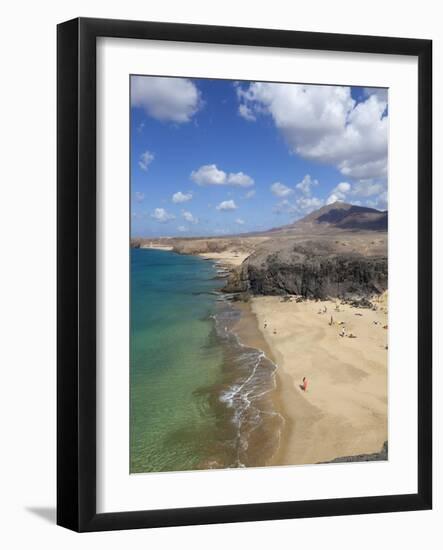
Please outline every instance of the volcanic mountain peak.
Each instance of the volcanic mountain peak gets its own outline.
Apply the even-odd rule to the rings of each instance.
[[[354,215],[377,214],[377,215],[382,214],[382,212],[372,208],[349,204],[343,202],[338,201],[324,206],[316,210],[299,221],[308,222],[315,221],[319,223],[331,223],[333,224],[338,223],[350,215]]]
[[[281,229],[287,232],[309,232],[330,231],[330,229],[356,231],[360,230],[367,231],[387,231],[388,211],[380,211],[372,208],[359,206],[337,201],[337,202],[324,206],[301,219]]]

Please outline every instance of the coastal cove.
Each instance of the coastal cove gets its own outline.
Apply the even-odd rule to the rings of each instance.
[[[278,446],[285,421],[274,404],[276,367],[260,349],[239,340],[234,328],[241,320],[241,310],[230,303],[227,296],[219,292],[225,283],[225,270],[212,261],[158,249],[131,249],[131,473],[155,471],[179,471],[200,469],[271,465]]]
[[[135,248],[131,250],[133,262],[131,364],[131,472],[165,471],[239,467],[314,464],[363,455],[360,460],[380,451],[387,440],[387,330],[387,296],[380,297],[376,309],[364,309],[335,301],[298,300],[296,296],[253,296],[247,301],[232,301],[232,295],[223,292],[232,272],[236,272],[247,255],[232,251],[208,254],[184,255],[167,250]],[[359,336],[354,339],[340,337],[340,330],[344,324]],[[304,392],[299,388],[304,375],[311,382],[308,391]],[[335,320],[330,326],[330,313]]]
[[[387,358],[388,340],[388,296],[386,292],[367,303],[365,307],[337,300],[302,299],[297,296],[252,296],[245,302],[237,302],[233,305],[241,311],[241,317],[233,329],[245,345],[262,349],[268,358],[277,365],[274,397],[274,405],[285,420],[279,445],[270,465],[299,465],[348,461],[387,460],[388,420],[387,412],[388,392]],[[239,264],[232,260],[233,252],[211,253],[211,259],[235,272]],[[300,388],[304,376],[308,377],[310,386],[306,392]],[[342,336],[343,327],[355,338]]]
[[[188,332],[179,360],[172,358],[164,366],[165,373],[171,369],[179,376],[163,377],[168,397],[193,380],[187,394],[166,406],[178,417],[190,415],[195,432],[189,431],[186,421],[178,432],[188,455],[185,461],[155,465],[154,469],[199,469],[256,466],[317,464],[326,462],[388,460],[388,295],[387,212],[337,202],[325,206],[292,224],[260,233],[236,235],[229,237],[140,239],[131,240],[132,257],[167,258],[178,270],[147,282],[154,272],[146,270],[142,286],[146,293],[164,284],[159,311],[175,296],[173,310],[180,313],[171,325],[162,317],[157,319],[168,339],[164,345],[139,361],[136,353],[145,346],[144,341],[131,331],[134,344],[131,367],[136,407],[132,416],[134,452],[143,462],[133,471],[151,471],[152,464],[168,455],[157,447],[153,460],[146,458],[155,446],[148,448],[145,440],[151,437],[152,412],[143,416],[140,412],[148,407],[145,393],[140,391],[145,385],[135,378],[137,372],[143,372],[150,359],[162,357],[163,350],[180,343],[180,332]],[[148,341],[157,331],[157,325],[143,332]],[[182,286],[191,267],[191,288]],[[141,302],[131,295],[132,307],[136,312]],[[177,435],[168,434],[170,444],[176,445]],[[185,349],[188,345],[197,346],[191,354]],[[146,383],[151,385],[155,377],[147,376]],[[178,430],[176,420],[171,422],[171,429]],[[206,444],[197,449],[195,444],[202,441]],[[140,425],[145,435],[138,437]],[[196,395],[201,401],[196,408]],[[177,458],[175,447],[171,452]]]

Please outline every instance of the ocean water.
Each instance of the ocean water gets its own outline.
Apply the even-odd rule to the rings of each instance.
[[[145,249],[131,249],[131,322],[130,397],[130,473],[188,470],[266,465],[278,445],[283,423],[282,417],[275,409],[272,397],[275,386],[275,367],[260,350],[243,346],[232,329],[240,314],[219,291],[225,283],[217,277],[217,269],[213,262],[165,251]]]

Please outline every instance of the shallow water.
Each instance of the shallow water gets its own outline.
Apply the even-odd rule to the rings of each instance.
[[[131,304],[130,427],[131,439],[130,472],[178,471],[198,469],[265,465],[278,444],[283,419],[274,410],[271,396],[275,383],[275,367],[260,350],[243,346],[231,329],[241,314],[217,292],[225,283],[217,278],[215,264],[199,258],[155,250],[131,249]]]

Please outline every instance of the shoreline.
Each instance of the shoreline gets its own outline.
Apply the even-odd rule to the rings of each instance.
[[[280,296],[252,296],[248,302],[231,301],[231,306],[241,312],[240,318],[231,329],[241,344],[263,352],[276,367],[273,377],[274,387],[270,394],[274,409],[284,420],[276,450],[261,466],[301,465],[331,462],[341,458],[358,457],[379,453],[388,439],[387,428],[387,339],[387,297],[378,299],[378,310],[359,308],[349,304],[340,304],[337,312],[338,301],[299,300],[294,296]],[[225,252],[199,253],[194,256],[211,261],[222,279],[237,270],[248,254],[230,250]],[[299,388],[304,375],[308,378],[309,386],[306,393]],[[345,336],[339,335],[345,329]],[[333,324],[329,322],[332,314]]]
[[[279,414],[283,420],[283,427],[281,432],[278,446],[268,462],[269,463],[262,466],[270,466],[281,465],[280,461],[285,451],[285,444],[292,427],[292,418],[286,414],[284,403],[281,397],[281,380],[279,374],[279,368],[272,351],[266,340],[259,329],[257,317],[252,310],[250,303],[246,302],[236,302],[231,305],[240,311],[241,315],[239,319],[232,329],[241,343],[246,346],[256,349],[263,352],[268,360],[272,362],[276,367],[274,377],[275,387],[271,392],[271,397],[275,412]]]
[[[213,252],[197,253],[196,255],[201,258],[206,260],[210,260],[214,262],[216,266],[231,270],[236,267],[240,266],[243,262],[251,253],[238,252],[230,250],[227,250],[222,252]]]
[[[336,303],[331,301],[284,302],[280,297],[253,297],[249,303],[236,304],[243,314],[234,329],[240,341],[246,345],[262,350],[269,359],[277,365],[275,376],[276,387],[273,393],[275,407],[285,420],[279,446],[267,466],[314,464],[336,462],[346,457],[353,461],[366,461],[365,456],[373,455],[381,457],[372,460],[386,460],[382,452],[388,439],[387,428],[387,353],[381,342],[388,337],[379,319],[387,319],[386,305],[381,298],[378,311],[363,309],[341,304],[335,316],[346,320],[346,326],[361,334],[354,339],[339,336],[339,321],[330,326],[326,314],[317,314],[320,307],[335,308]],[[281,306],[295,310],[296,323],[303,318],[294,334],[289,337],[298,342],[287,350],[279,341],[279,327],[274,330],[272,326],[280,316],[282,325],[287,327],[287,319]],[[288,367],[288,361],[301,362],[307,359],[307,348],[310,355],[309,380],[316,384],[305,393],[300,388],[302,367]],[[331,365],[335,368],[333,374],[325,373],[325,367],[316,368],[317,361],[324,361],[325,351]],[[331,332],[323,338],[318,338],[318,331],[325,330],[325,324]],[[269,310],[269,302],[275,310],[272,315]],[[322,381],[322,377],[329,378],[326,384]],[[367,395],[368,388],[373,388],[371,394]],[[287,339],[288,334],[283,334],[283,340]]]
[[[278,367],[276,375],[279,380],[278,391],[285,417],[289,419],[289,429],[284,432],[285,439],[273,465],[312,464],[331,461],[344,457],[379,453],[388,437],[387,430],[387,331],[382,329],[387,320],[386,304],[380,303],[377,311],[342,305],[335,311],[336,302],[294,301],[284,300],[280,297],[252,297],[250,307],[257,319],[257,328],[263,336]],[[299,388],[303,376],[307,377],[310,384],[306,393]],[[354,334],[357,338],[340,337],[341,327],[346,327],[347,334]],[[329,313],[319,314],[319,310],[325,307]],[[333,324],[329,325],[332,310]]]
[[[315,464],[336,461],[344,457],[362,457],[370,455],[383,455],[381,451],[388,439],[387,426],[387,329],[387,293],[373,300],[378,311],[341,303],[335,311],[338,301],[328,300],[322,301],[304,300],[297,302],[295,296],[254,296],[246,303],[233,302],[233,306],[241,310],[241,318],[232,329],[243,344],[263,351],[268,359],[276,365],[275,382],[272,398],[276,411],[285,419],[278,448],[266,466]],[[215,265],[231,272],[239,265],[231,259],[232,252],[198,255],[214,261]],[[300,388],[303,376],[307,376],[310,386],[305,394]],[[326,307],[328,313],[319,314],[319,310]],[[339,336],[344,329],[346,336]],[[330,326],[331,313],[334,321]]]

